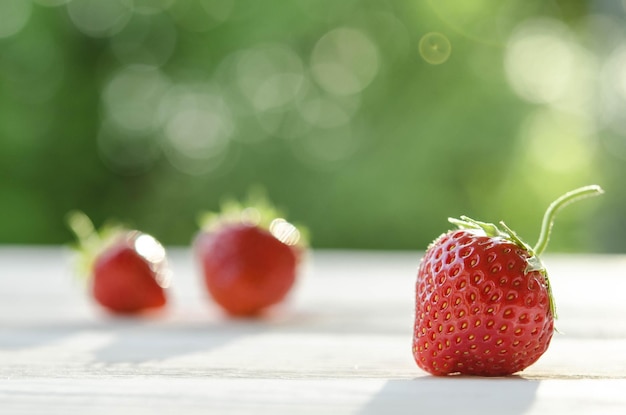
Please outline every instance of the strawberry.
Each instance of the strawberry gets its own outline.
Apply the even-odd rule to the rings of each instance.
[[[537,361],[548,348],[553,334],[556,311],[546,270],[539,257],[546,247],[556,212],[571,201],[604,192],[597,186],[587,186],[568,193],[555,200],[546,211],[538,243],[533,249],[502,222],[498,225],[481,222],[465,217],[449,220],[459,228],[443,234],[429,246],[420,263],[416,285],[416,304],[413,343],[413,353],[417,366],[434,375],[460,374],[486,376],[504,376],[520,371]]]
[[[238,317],[258,315],[271,306],[281,302],[290,291],[296,279],[301,256],[304,250],[304,244],[301,232],[298,228],[280,217],[279,213],[262,198],[243,206],[232,201],[224,207],[222,214],[209,214],[205,217],[203,226],[194,243],[195,252],[208,293],[219,306],[230,315]]]
[[[69,217],[69,223],[79,240],[78,246],[83,274],[90,276],[92,297],[103,307],[114,314],[135,314],[150,309],[158,309],[164,307],[167,301],[165,290],[169,284],[171,274],[167,263],[166,252],[162,245],[153,237],[140,231],[117,228],[110,228],[97,232],[86,215],[81,212],[73,212]]]

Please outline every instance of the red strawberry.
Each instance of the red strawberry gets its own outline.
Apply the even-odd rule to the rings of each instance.
[[[102,306],[112,313],[123,314],[137,313],[150,309],[162,308],[167,302],[165,289],[169,284],[170,276],[165,249],[156,239],[149,235],[136,230],[108,229],[102,232],[106,236],[98,234],[87,216],[79,212],[73,212],[69,218],[70,226],[78,236],[83,268],[83,273],[90,275],[91,288],[94,299]]]
[[[433,375],[463,374],[485,376],[504,376],[520,371],[537,361],[548,348],[553,332],[556,314],[547,273],[539,257],[547,245],[555,214],[560,208],[574,200],[603,193],[599,186],[587,186],[565,194],[551,204],[545,214],[539,242],[532,249],[501,221],[499,226],[466,218],[449,220],[460,228],[442,235],[429,246],[420,264],[416,286],[416,309],[413,342],[413,355],[418,366]]]
[[[279,217],[278,213],[265,202],[257,201],[254,207],[245,207],[232,203],[219,215],[210,214],[195,242],[195,252],[201,268],[207,290],[213,299],[231,316],[253,316],[282,301],[291,289],[297,276],[299,262],[303,249],[301,233],[294,225]]]

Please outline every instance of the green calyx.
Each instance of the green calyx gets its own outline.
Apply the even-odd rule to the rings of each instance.
[[[76,263],[77,272],[81,276],[86,278],[91,274],[94,262],[100,253],[117,237],[123,233],[123,228],[118,225],[109,225],[97,230],[87,215],[80,211],[73,211],[68,214],[66,219],[69,227],[76,237],[76,242],[71,246],[77,254]]]
[[[509,241],[515,244],[529,252],[533,252],[533,249],[526,243],[511,229],[506,225],[503,221],[499,222],[500,228],[495,224],[482,222],[472,219],[466,216],[461,216],[461,219],[449,218],[449,222],[455,225],[460,229],[471,229],[483,231],[486,236],[491,237],[498,237]]]
[[[214,231],[224,226],[240,224],[245,224],[253,226],[257,226],[268,231],[275,237],[282,242],[288,245],[304,247],[308,246],[308,232],[305,227],[288,222],[282,212],[272,205],[263,191],[257,189],[251,191],[244,203],[239,202],[233,199],[228,199],[221,203],[221,212],[206,212],[201,214],[199,218],[200,228],[206,231]]]
[[[556,319],[557,317],[556,308],[548,275],[545,267],[539,257],[545,250],[547,246],[557,212],[571,203],[588,197],[600,195],[604,192],[600,186],[594,185],[590,185],[573,190],[561,196],[551,203],[545,213],[543,218],[541,230],[537,243],[532,247],[521,239],[517,234],[502,221],[499,222],[499,227],[497,224],[481,222],[462,215],[460,219],[453,218],[449,218],[449,222],[455,225],[460,229],[466,229],[479,231],[490,237],[501,238],[511,242],[528,252],[527,265],[524,273],[536,271],[540,272],[544,278],[549,297],[551,315]]]

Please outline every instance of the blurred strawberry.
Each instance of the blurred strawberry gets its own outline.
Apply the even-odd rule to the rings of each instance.
[[[79,240],[76,248],[79,253],[80,272],[89,278],[91,291],[94,299],[108,311],[118,314],[135,314],[151,309],[158,309],[164,307],[167,301],[165,290],[169,284],[171,273],[167,263],[166,252],[164,248],[154,237],[136,230],[129,230],[119,227],[109,227],[97,232],[88,217],[83,212],[72,212],[67,221]]]
[[[207,290],[216,303],[232,316],[253,316],[282,301],[290,291],[297,277],[299,263],[305,248],[301,231],[296,226],[286,221],[264,198],[258,197],[246,206],[231,202],[225,205],[221,213],[205,215],[201,231],[194,242],[195,254],[200,265]]]

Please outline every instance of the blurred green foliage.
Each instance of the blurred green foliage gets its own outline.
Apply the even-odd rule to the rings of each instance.
[[[532,244],[538,234],[542,213],[551,200],[574,187],[597,182],[608,192],[603,197],[578,204],[560,215],[549,251],[623,252],[626,236],[624,176],[626,172],[626,36],[624,2],[511,0],[440,1],[308,0],[280,1],[226,0],[2,0],[0,10],[0,243],[58,244],[71,240],[64,219],[68,211],[81,208],[99,224],[114,217],[152,234],[166,244],[187,245],[196,231],[199,212],[216,209],[225,197],[244,197],[251,186],[261,185],[291,220],[308,225],[315,248],[422,249],[449,226],[445,218],[465,214],[488,222],[503,219]]]

